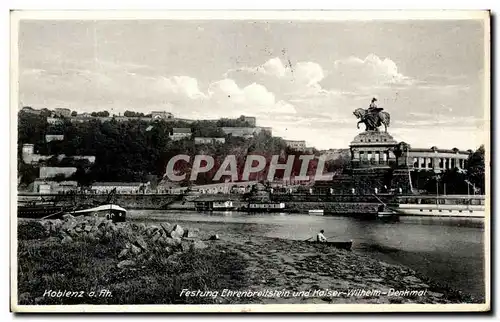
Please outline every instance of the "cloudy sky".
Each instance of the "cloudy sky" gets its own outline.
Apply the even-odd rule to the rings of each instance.
[[[66,107],[79,112],[105,110],[115,114],[130,110],[144,112],[168,110],[178,117],[208,119],[246,115],[256,116],[258,125],[273,127],[274,135],[289,139],[305,139],[308,145],[320,148],[345,148],[358,132],[353,109],[368,107],[371,97],[377,97],[381,106],[392,115],[390,132],[396,139],[405,141],[416,147],[475,148],[484,142],[484,46],[482,21],[343,21],[207,21],[138,20],[134,21],[24,21],[20,23],[19,44],[19,104],[36,108]]]

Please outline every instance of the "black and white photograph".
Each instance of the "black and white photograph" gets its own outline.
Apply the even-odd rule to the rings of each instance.
[[[20,312],[378,312],[490,311],[490,200],[490,11],[397,11],[224,11],[86,12],[11,11],[11,187],[11,311]]]

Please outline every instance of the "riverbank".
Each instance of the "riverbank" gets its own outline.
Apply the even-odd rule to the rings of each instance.
[[[432,283],[406,267],[385,262],[361,254],[303,242],[271,238],[220,234],[220,240],[206,241],[213,231],[201,231],[195,227],[163,224],[157,225],[129,222],[115,225],[107,221],[89,223],[72,220],[76,225],[53,221],[19,221],[19,258],[18,291],[20,304],[76,304],[87,303],[96,304],[215,303],[219,304],[256,303],[474,303],[481,302],[468,295]],[[58,291],[84,291],[85,297],[56,297]],[[89,297],[90,290],[97,292],[109,291],[110,297]],[[189,231],[184,238],[179,237],[178,228]],[[52,297],[46,291],[56,291]],[[245,291],[246,293],[227,293]]]

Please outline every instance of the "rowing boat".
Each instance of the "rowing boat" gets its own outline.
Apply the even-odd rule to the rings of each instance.
[[[342,249],[351,250],[352,248],[353,241],[351,240],[349,241],[329,241],[325,242],[311,241],[307,241],[308,243],[315,244],[319,244],[327,246],[336,247],[334,248]]]

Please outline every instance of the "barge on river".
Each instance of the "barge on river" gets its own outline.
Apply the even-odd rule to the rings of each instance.
[[[42,219],[59,219],[68,214],[75,216],[92,216],[105,217],[114,221],[115,222],[122,222],[126,220],[126,209],[114,204],[106,204],[93,207],[84,206],[62,205],[58,205],[54,203],[43,202],[41,203],[33,203],[22,205],[18,205],[17,210],[17,214],[19,218]]]
[[[201,200],[199,201],[197,200],[193,203],[195,203],[195,209],[198,211],[229,211],[235,209],[235,207],[233,203],[234,202],[229,200],[221,201],[213,201],[209,200],[207,201]]]
[[[285,203],[281,202],[250,202],[245,206],[241,209],[247,212],[284,212],[286,211],[286,207]]]
[[[405,196],[397,199],[397,203],[388,204],[386,208],[379,212],[379,217],[404,216],[441,217],[474,218],[485,218],[485,196],[469,196],[447,195],[440,196]]]

